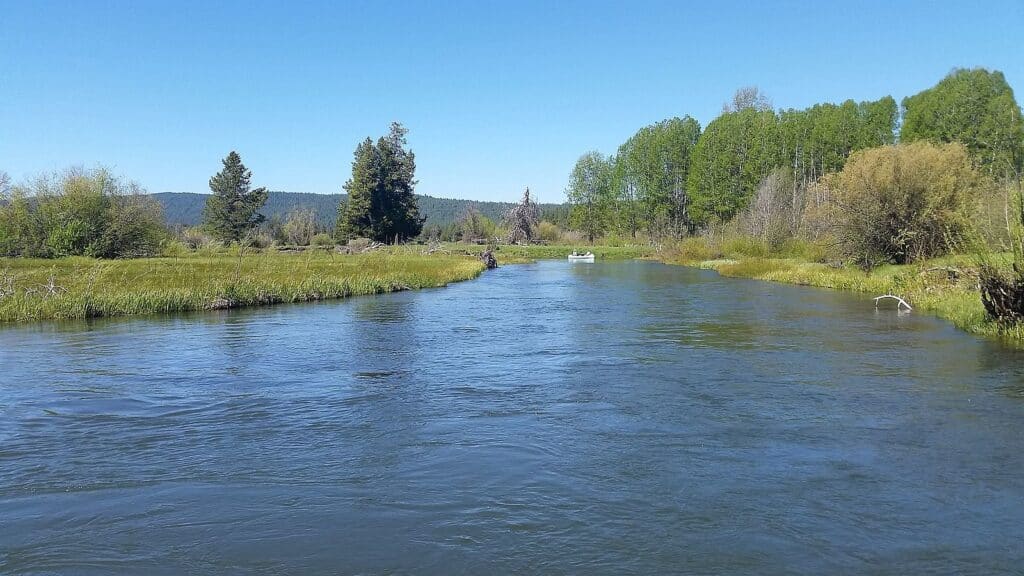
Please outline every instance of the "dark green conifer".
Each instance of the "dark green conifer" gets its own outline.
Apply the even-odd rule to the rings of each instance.
[[[380,138],[375,145],[369,137],[357,146],[352,165],[352,175],[344,187],[349,197],[339,205],[335,236],[340,242],[357,237],[364,237],[383,242],[402,241],[415,237],[421,232],[424,220],[420,215],[414,191],[415,156],[406,147],[405,135],[407,131],[400,123],[392,123],[389,136]]]
[[[259,188],[252,190],[250,185],[251,173],[243,164],[237,152],[233,151],[222,161],[224,168],[210,179],[209,186],[213,194],[207,199],[203,214],[204,226],[217,238],[226,242],[236,242],[241,240],[263,221],[264,217],[259,211],[267,201],[268,194],[266,188]]]

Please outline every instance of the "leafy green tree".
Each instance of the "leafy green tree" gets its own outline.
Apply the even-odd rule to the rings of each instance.
[[[425,219],[420,216],[414,190],[415,158],[414,153],[406,149],[406,130],[400,123],[392,123],[389,136],[379,138],[375,145],[369,137],[356,147],[352,168],[352,176],[344,185],[349,197],[339,205],[335,236],[338,240],[343,241],[357,237],[365,237],[384,242],[396,240],[406,240],[420,234]]]
[[[988,173],[997,177],[1020,177],[1024,155],[1024,121],[1021,117],[1021,110],[1010,87],[1001,72],[978,69],[956,69],[933,87],[903,100],[904,116],[900,134],[902,143],[926,139],[941,142],[962,142]]]
[[[570,220],[573,227],[583,232],[592,244],[595,238],[604,234],[607,228],[612,204],[614,200],[613,185],[613,164],[599,152],[592,151],[580,157],[572,171],[569,184],[566,190],[567,199],[572,206]]]
[[[727,221],[747,205],[762,180],[768,176],[775,167],[779,166],[783,158],[778,118],[773,111],[749,107],[738,111],[724,113],[709,124],[693,150],[687,185],[691,205],[690,216],[694,222],[702,224]]]
[[[639,205],[645,226],[651,235],[657,235],[667,230],[677,236],[692,230],[692,224],[688,212],[690,203],[686,183],[689,171],[692,151],[700,136],[700,124],[692,118],[688,116],[682,118],[672,118],[642,128],[619,149],[618,157],[621,161],[624,178],[635,186]]]
[[[209,186],[213,194],[207,199],[203,213],[204,225],[215,237],[226,242],[235,242],[240,241],[265,219],[259,212],[266,202],[268,194],[266,188],[250,189],[251,171],[244,166],[238,153],[233,150],[222,162],[224,168],[210,179]]]
[[[841,170],[850,154],[857,150],[891,144],[895,141],[895,128],[898,112],[895,100],[887,96],[877,101],[856,103],[849,99],[840,105],[830,104],[819,104],[805,110],[788,110],[780,113],[780,126],[783,164],[792,169],[796,182],[805,185],[818,179],[826,174]]]
[[[639,184],[636,177],[638,169],[632,165],[634,158],[617,156],[609,160],[613,162],[612,187],[614,192],[615,202],[613,211],[617,229],[635,239],[640,228],[641,212],[639,198]]]

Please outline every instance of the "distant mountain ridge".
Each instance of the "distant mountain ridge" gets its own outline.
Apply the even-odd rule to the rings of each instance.
[[[313,209],[319,223],[327,227],[333,227],[339,202],[347,196],[343,194],[323,194],[273,191],[268,193],[268,200],[261,212],[269,219],[275,216],[284,219],[289,212],[298,208]],[[497,222],[513,203],[440,198],[423,195],[417,195],[421,215],[426,217],[425,225],[446,226],[456,221],[470,205],[474,205],[480,213]],[[166,221],[170,225],[196,226],[201,223],[203,210],[208,194],[184,192],[162,192],[150,194],[161,203]],[[565,204],[538,204],[543,214],[549,214],[556,220],[568,212]]]

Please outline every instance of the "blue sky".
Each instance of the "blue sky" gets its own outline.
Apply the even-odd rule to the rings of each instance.
[[[954,67],[982,66],[1002,70],[1020,98],[1024,88],[1024,0],[977,2],[594,2],[570,1],[522,2],[249,2],[69,1],[0,0],[0,168],[18,179],[71,165],[107,165],[152,191],[207,191],[207,181],[229,150],[237,149],[254,175],[254,184],[279,190],[337,193],[349,175],[353,148],[363,137],[383,135],[392,119],[405,122],[418,163],[419,193],[486,200],[512,200],[527,186],[543,201],[561,201],[568,173],[579,155],[593,148],[609,154],[642,125],[687,113],[707,125],[738,86],[757,85],[781,108],[804,107],[818,102],[903,97],[934,84]]]

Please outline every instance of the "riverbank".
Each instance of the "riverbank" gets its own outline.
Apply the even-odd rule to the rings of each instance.
[[[728,277],[737,277],[865,293],[871,297],[887,294],[896,295],[909,302],[915,311],[927,312],[949,321],[959,328],[971,333],[998,339],[1016,347],[1024,347],[1024,326],[1001,326],[987,318],[977,287],[978,278],[975,264],[970,256],[951,256],[910,265],[885,265],[868,272],[849,266],[833,266],[796,257],[785,258],[755,257],[728,254],[723,258],[707,260],[690,258],[677,252],[665,252],[658,257],[666,263],[710,269]]]
[[[597,260],[625,260],[643,258],[654,258],[657,254],[656,249],[650,246],[594,246],[582,245],[499,245],[493,250],[499,264],[506,264],[527,263],[544,259],[566,259],[567,255],[575,251],[594,253]],[[477,248],[467,245],[452,245],[467,248]]]
[[[69,319],[219,309],[343,298],[351,296],[436,287],[477,277],[485,269],[479,260],[468,256],[439,254],[428,255],[404,249],[388,249],[365,254],[342,255],[327,251],[311,251],[295,254],[273,252],[201,255],[127,260],[102,260],[74,257],[53,260],[0,258],[0,322],[17,322],[53,319]]]

